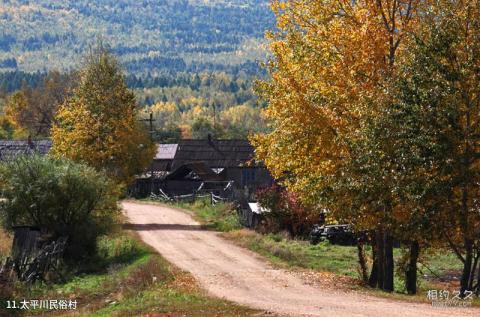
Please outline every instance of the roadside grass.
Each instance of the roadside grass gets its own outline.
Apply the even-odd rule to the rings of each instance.
[[[165,205],[179,209],[191,215],[196,220],[199,222],[207,229],[225,232],[241,229],[243,227],[237,214],[232,204],[228,203],[219,203],[215,205],[211,205],[210,198],[204,198],[196,199],[193,203],[187,202],[161,202],[149,199],[143,199],[137,200],[143,203]]]
[[[456,275],[460,274],[463,267],[461,262],[455,254],[449,250],[440,249],[442,250],[430,251],[420,259],[419,268],[420,272],[424,278],[433,280],[437,279],[442,280],[455,280]]]
[[[356,247],[345,246],[341,247],[324,242],[322,242],[316,245],[312,245],[306,241],[288,239],[279,234],[267,234],[263,235],[246,229],[229,232],[223,234],[223,236],[246,248],[261,254],[277,264],[289,267],[296,267],[331,272],[355,278],[359,277],[356,268]]]
[[[2,303],[0,310],[0,316],[137,316],[149,313],[156,313],[161,316],[251,316],[259,312],[224,300],[212,298],[203,293],[191,276],[170,264],[148,246],[143,243],[134,233],[121,230],[115,234],[98,240],[98,256],[88,262],[80,263],[69,273],[65,275],[67,282],[52,285],[38,284],[29,287],[16,284],[11,294],[11,300],[32,299],[70,299],[78,301],[77,310],[68,312],[62,311],[29,310],[28,312],[17,310],[5,310],[6,303]]]
[[[242,228],[239,217],[231,204],[227,203],[219,203],[215,205],[212,205],[209,198],[201,198],[203,199],[198,199],[193,203],[178,202],[172,205],[185,210],[192,210],[194,218],[203,224],[209,229],[213,229],[219,231],[226,232]]]

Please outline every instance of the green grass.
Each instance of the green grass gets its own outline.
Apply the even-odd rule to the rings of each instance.
[[[293,240],[286,238],[278,234],[269,234],[263,235],[247,230],[239,230],[224,234],[224,236],[240,245],[258,253],[268,258],[274,263],[290,267],[297,267],[335,273],[355,278],[359,277],[357,271],[357,262],[356,247],[333,245],[327,242],[322,242],[316,245],[311,245],[308,241],[300,240]]]
[[[69,313],[78,316],[135,316],[151,312],[168,313],[191,316],[250,316],[258,312],[250,309],[227,301],[206,296],[197,286],[193,278],[170,264],[142,242],[135,236],[122,231],[113,236],[99,239],[98,244],[98,255],[88,263],[79,263],[67,277],[68,281],[64,283],[50,285],[38,284],[29,287],[16,283],[9,299],[57,299],[72,298],[78,300],[78,309]],[[36,310],[30,310],[30,315],[39,315],[58,316],[66,311],[51,312]],[[22,316],[20,311],[5,311],[3,302],[0,311],[0,316],[16,314]]]
[[[212,299],[206,299],[199,295],[188,294],[170,289],[158,288],[155,290],[147,290],[136,296],[128,298],[123,301],[106,306],[90,315],[95,317],[118,316],[137,316],[146,312],[157,312],[162,313],[180,312],[184,315],[189,316],[250,316],[254,314],[253,310],[246,309],[220,300]]]
[[[149,199],[139,200],[143,203],[147,203],[165,205],[171,206],[182,210],[192,215],[192,217],[203,225],[207,229],[226,232],[242,228],[239,217],[231,204],[221,202],[212,206],[209,198],[201,198],[192,203],[186,202],[163,203]]]
[[[454,272],[459,272],[463,269],[463,265],[455,254],[449,250],[439,250],[434,252],[430,252],[426,255],[420,260],[419,268],[422,274],[425,274],[431,277],[444,276],[449,273]]]

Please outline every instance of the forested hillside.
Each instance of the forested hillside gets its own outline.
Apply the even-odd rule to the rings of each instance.
[[[48,69],[69,70],[78,67],[84,52],[100,37],[109,44],[128,72],[138,74],[155,74],[161,71],[185,72],[198,71],[223,71],[235,73],[242,71],[253,74],[258,69],[255,61],[264,58],[265,54],[262,44],[264,32],[272,27],[274,19],[268,5],[268,0],[169,0],[165,1],[143,0],[105,0],[99,1],[77,0],[5,0],[0,7],[0,71],[17,69],[29,72]]]
[[[249,133],[266,129],[259,112],[261,107],[252,90],[254,79],[264,75],[259,62],[266,59],[267,53],[263,44],[265,31],[274,27],[274,17],[267,0],[171,0],[163,1],[141,0],[64,1],[50,0],[27,1],[23,0],[6,0],[0,6],[0,105],[3,115],[9,109],[19,109],[23,101],[29,108],[48,109],[48,119],[57,106],[37,105],[37,95],[55,95],[57,91],[51,87],[63,87],[62,83],[57,81],[58,75],[48,75],[51,71],[69,74],[68,78],[75,78],[73,73],[83,65],[84,58],[99,41],[107,45],[119,61],[125,73],[128,86],[134,90],[138,104],[146,107],[141,113],[154,112],[159,141],[170,141],[183,137],[204,137],[210,132],[219,137],[245,138]],[[20,121],[30,122],[25,127],[35,135],[47,135],[49,125],[39,121],[35,110]],[[24,133],[14,134],[11,128],[3,123],[4,137],[23,137]],[[20,90],[21,94],[11,98],[15,92]],[[42,126],[36,129],[31,125]]]
[[[142,107],[140,115],[146,119],[152,111],[155,120],[154,125],[157,131],[155,137],[159,142],[172,142],[182,137],[192,138],[205,138],[209,133],[221,138],[245,138],[249,133],[263,131],[267,128],[259,109],[264,107],[252,90],[254,77],[243,74],[234,75],[223,72],[203,72],[201,73],[183,73],[139,76],[133,75],[126,75],[126,83],[135,93],[137,102]],[[68,93],[67,87],[74,86],[77,77],[74,73],[62,76],[56,72],[44,73],[26,73],[17,71],[0,73],[0,110],[2,114],[17,113],[19,109],[25,109],[22,120],[26,125],[19,124],[37,136],[47,136],[51,120],[57,107]],[[0,114],[0,137],[7,138],[16,137],[21,138],[26,137],[25,133],[16,134],[5,122],[2,123]]]

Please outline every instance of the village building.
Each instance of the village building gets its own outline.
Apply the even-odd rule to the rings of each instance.
[[[171,197],[183,195],[207,193],[213,193],[224,198],[246,203],[253,200],[253,195],[257,189],[273,184],[273,180],[266,168],[254,159],[254,147],[246,140],[216,140],[212,138],[198,140],[188,139],[181,140],[175,144],[157,144],[157,150],[150,167],[144,174],[137,177],[135,182],[129,189],[128,195],[139,198],[149,197],[151,193],[157,194],[164,193]],[[10,160],[21,155],[46,155],[50,150],[53,143],[49,140],[0,140],[0,161]]]
[[[234,198],[241,196],[249,196],[259,188],[271,185],[273,180],[266,168],[254,159],[254,149],[248,140],[216,140],[211,137],[207,139],[197,140],[188,139],[180,140],[178,144],[158,144],[157,153],[150,170],[139,178],[131,189],[130,194],[137,197],[145,197],[152,193],[156,194],[163,192],[170,196],[184,195],[199,192],[214,192],[219,195]]]
[[[31,155],[35,154],[42,155],[46,155],[50,150],[52,146],[52,142],[49,140],[0,140],[0,161],[6,161],[11,160],[18,156],[25,155]]]
[[[157,144],[157,149],[156,154],[152,162],[151,171],[154,171],[154,178],[160,178],[165,177],[172,169],[173,160],[177,151],[178,144]]]

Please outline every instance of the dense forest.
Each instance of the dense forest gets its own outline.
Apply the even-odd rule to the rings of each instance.
[[[179,0],[158,1],[146,0],[110,0],[96,1],[78,0],[74,1],[40,0],[33,1],[19,0],[5,0],[0,9],[0,70],[21,70],[29,72],[52,70],[68,71],[82,65],[80,57],[99,36],[109,43],[114,54],[118,56],[128,73],[143,74],[158,74],[162,71],[181,72],[221,71],[229,73],[245,72],[249,74],[255,73],[259,67],[256,61],[265,57],[265,52],[262,43],[265,30],[273,28],[274,18],[268,6],[268,0],[228,0],[221,1]]]
[[[126,77],[127,84],[134,92],[143,117],[153,112],[155,117],[156,137],[158,141],[173,141],[181,137],[203,138],[208,134],[228,138],[245,138],[249,133],[264,130],[265,125],[260,113],[262,107],[252,91],[254,80],[266,75],[260,64],[267,57],[264,45],[264,32],[274,26],[274,17],[267,0],[203,0],[179,0],[157,1],[148,0],[60,1],[49,0],[29,1],[6,1],[0,7],[0,107],[4,115],[25,104],[36,111],[23,113],[23,118],[12,118],[3,122],[3,137],[25,137],[28,133],[38,137],[47,137],[52,114],[58,105],[47,106],[48,100],[62,101],[62,95],[67,93],[61,80],[75,77],[75,70],[81,68],[88,53],[97,42],[105,43],[120,62]],[[24,123],[21,130],[16,129],[8,124],[17,121]],[[53,99],[36,97],[51,94]]]
[[[266,125],[259,110],[265,106],[260,102],[253,92],[254,78],[263,77],[260,73],[255,77],[244,74],[233,75],[223,72],[204,72],[200,73],[182,73],[172,74],[166,73],[154,76],[150,74],[139,76],[130,74],[126,76],[126,83],[134,91],[140,110],[140,117],[147,118],[150,112],[154,114],[155,139],[160,142],[172,142],[182,138],[204,138],[209,134],[222,138],[246,138],[251,132],[265,131]],[[25,124],[19,124],[25,131],[17,131],[4,122],[1,134],[5,138],[22,138],[29,134],[39,138],[49,136],[48,130],[56,108],[68,94],[68,89],[75,84],[75,72],[63,76],[56,71],[45,73],[29,73],[18,71],[0,73],[0,108],[4,115],[23,107],[29,111],[23,111],[22,118],[11,119]]]

